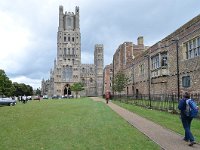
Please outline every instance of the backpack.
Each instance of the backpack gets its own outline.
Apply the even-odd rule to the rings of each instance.
[[[196,117],[197,117],[198,113],[198,107],[195,101],[191,99],[187,99],[189,100],[186,100],[186,115],[193,118]]]

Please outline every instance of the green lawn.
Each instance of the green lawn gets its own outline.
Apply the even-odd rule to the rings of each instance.
[[[86,97],[82,99],[58,100],[29,101],[27,104],[18,103],[15,107],[0,107],[0,149],[5,150],[76,150],[134,150],[148,149],[151,150],[161,149],[154,143],[120,117],[102,102],[95,102]]]
[[[154,110],[148,109],[141,107],[129,104],[118,102],[120,101],[111,101],[114,103],[131,111],[152,121],[161,125],[182,135],[184,135],[184,132],[179,115],[172,114],[167,112]],[[199,131],[200,124],[200,120],[194,119],[193,119],[191,127],[191,130],[193,134],[195,137],[196,141],[200,141],[200,129]]]

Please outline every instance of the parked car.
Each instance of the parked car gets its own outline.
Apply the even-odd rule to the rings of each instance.
[[[43,95],[43,99],[48,99],[48,95]]]
[[[35,96],[34,95],[33,100],[40,100],[40,96]]]
[[[58,99],[58,97],[59,96],[56,95],[52,96],[52,99]]]
[[[61,97],[65,99],[67,98],[70,99],[68,98],[73,98],[73,95],[66,95]]]
[[[16,105],[16,100],[14,100],[11,98],[0,98],[0,105],[3,105],[12,106]]]
[[[27,100],[32,100],[32,96],[27,96]]]

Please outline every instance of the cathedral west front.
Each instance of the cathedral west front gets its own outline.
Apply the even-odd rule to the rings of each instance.
[[[59,6],[59,23],[57,35],[57,56],[54,61],[54,65],[50,72],[50,78],[47,80],[42,80],[42,85],[41,91],[42,95],[47,95],[50,97],[55,96],[65,96],[74,95],[74,94],[70,87],[72,84],[79,82],[83,83],[84,87],[84,91],[81,91],[80,94],[82,96],[99,96],[103,95],[103,79],[104,53],[104,49],[102,44],[96,44],[94,47],[94,64],[81,64],[81,41],[80,24],[79,7],[75,7],[75,12],[63,12],[63,6]]]

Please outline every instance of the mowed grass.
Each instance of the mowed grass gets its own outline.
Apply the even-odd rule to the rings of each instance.
[[[5,150],[77,150],[134,150],[148,149],[151,150],[161,149],[157,145],[129,124],[115,113],[105,104],[101,102],[95,102],[88,98],[81,99],[59,100],[30,101],[26,104],[19,103],[13,107],[0,107],[0,149]]]
[[[122,103],[118,101],[114,101],[112,102],[124,108],[148,119],[158,124],[159,124],[164,127],[174,131],[184,136],[184,130],[181,122],[180,117],[179,115],[173,114],[167,112],[154,110],[148,109],[134,105]],[[200,142],[200,129],[199,131],[200,125],[200,120],[197,119],[193,119],[191,126],[191,130],[194,136],[196,141]]]

